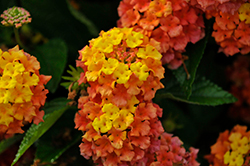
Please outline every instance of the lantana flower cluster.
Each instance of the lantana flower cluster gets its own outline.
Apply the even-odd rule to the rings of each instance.
[[[207,156],[206,157],[211,165],[218,166],[248,166],[250,165],[250,131],[247,131],[247,127],[245,126],[236,125],[230,132],[227,130],[220,134],[215,144],[211,146],[211,154]]]
[[[4,11],[0,16],[3,20],[1,22],[3,25],[8,26],[15,26],[15,28],[19,28],[20,27],[24,24],[30,23],[31,21],[30,13],[26,10],[24,8],[18,7],[13,7]]]
[[[213,1],[209,1],[197,0],[197,2],[200,6],[199,7],[203,9],[206,14],[207,18],[215,17],[215,22],[213,26],[214,31],[213,31],[212,35],[215,39],[215,40],[220,46],[219,51],[225,53],[228,57],[238,53],[245,54],[249,53],[250,51],[250,14],[249,16],[250,10],[250,5],[249,1],[245,0],[240,0],[234,1],[236,0]]]
[[[99,37],[91,40],[89,46],[85,46],[80,52],[79,60],[76,65],[82,67],[84,71],[79,80],[79,84],[84,83],[88,83],[89,87],[87,88],[88,96],[81,96],[78,101],[79,112],[75,115],[75,121],[76,127],[84,133],[80,148],[81,154],[87,159],[92,158],[94,162],[104,166],[129,165],[163,165],[177,163],[193,165],[200,165],[195,161],[198,150],[191,149],[191,153],[186,152],[182,145],[183,144],[178,138],[164,132],[162,125],[158,118],[162,116],[162,109],[156,104],[151,101],[157,90],[164,87],[160,81],[164,76],[164,69],[161,62],[162,56],[146,36],[139,32],[135,32],[132,28],[114,28],[106,32],[101,32]]]
[[[247,2],[247,0],[191,0],[191,4],[196,6],[196,7],[201,9],[206,13],[206,17],[209,18],[214,17],[220,13],[220,12],[225,13],[231,13],[233,14],[238,11],[238,9],[241,5],[243,3]]]
[[[249,113],[250,105],[250,57],[242,55],[237,57],[237,59],[233,62],[232,66],[229,66],[226,71],[226,74],[229,81],[231,85],[231,87],[230,91],[238,100],[230,106],[229,115],[234,118],[243,120],[245,122],[250,123],[250,111]]]
[[[175,69],[179,67],[187,57],[183,56],[182,53],[185,52],[185,48],[189,42],[195,43],[204,37],[204,24],[202,15],[203,11],[195,6],[191,5],[191,1],[181,0],[175,1],[177,0],[122,0],[118,8],[118,13],[120,17],[118,21],[118,27],[133,27],[134,30],[140,32],[149,37],[152,41],[160,43],[160,47],[157,47],[158,51],[163,55],[162,59],[162,63],[165,64],[167,63],[169,68]]]
[[[44,111],[40,111],[40,107],[44,105],[46,97],[48,90],[43,86],[50,80],[51,76],[40,75],[39,71],[40,65],[36,58],[27,53],[22,50],[19,50],[19,46],[17,46],[7,51],[3,51],[0,49],[0,137],[6,137],[16,133],[21,133],[25,132],[20,128],[23,126],[23,122],[27,122],[31,123],[33,120],[33,123],[37,124],[42,121],[42,118],[44,114]]]

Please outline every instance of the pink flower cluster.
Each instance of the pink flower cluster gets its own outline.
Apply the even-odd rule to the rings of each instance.
[[[24,8],[18,7],[13,7],[8,9],[3,12],[0,17],[3,19],[1,22],[3,25],[8,26],[15,26],[17,28],[21,27],[24,24],[30,23],[31,22],[30,13],[26,10]]]

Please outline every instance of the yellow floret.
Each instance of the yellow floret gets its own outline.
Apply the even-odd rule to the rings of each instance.
[[[29,86],[19,84],[18,83],[14,89],[11,89],[9,90],[11,94],[10,98],[10,102],[15,103],[22,103],[31,101],[31,98],[33,94]]]
[[[102,52],[109,53],[111,53],[113,50],[113,44],[107,39],[101,38],[103,37],[98,37],[98,38],[94,40],[93,44],[93,48],[98,50]]]
[[[239,13],[239,18],[241,21],[245,21],[246,24],[249,24],[250,22],[250,3],[245,3],[243,4],[242,4],[238,11]]]
[[[114,120],[113,125],[116,129],[124,130],[128,128],[127,127],[134,121],[134,116],[127,110],[121,110],[119,113],[119,117]]]
[[[104,104],[103,109],[102,107],[102,112],[104,112],[107,118],[111,119],[109,120],[115,120],[113,119],[117,118],[117,116],[120,116],[118,114],[120,110],[119,109],[119,108],[111,103],[107,104]]]
[[[230,151],[227,151],[224,156],[224,164],[228,164],[230,166],[242,166],[244,162],[243,156],[240,154],[234,151],[233,150],[230,154]]]
[[[11,76],[7,75],[3,75],[0,79],[0,87],[4,89],[14,88],[18,82],[17,83],[16,77],[14,77],[12,78]]]
[[[127,65],[122,63],[120,63],[117,67],[114,72],[114,77],[117,78],[117,83],[120,84],[125,84],[129,79],[132,73],[129,69]]]
[[[132,33],[128,34],[126,41],[128,47],[133,48],[137,47],[138,46],[143,43],[143,36],[144,38],[143,34],[139,33],[141,32],[136,32],[132,31]]]
[[[12,116],[14,115],[14,111],[11,105],[12,104],[6,103],[8,104],[0,104],[0,125],[4,125],[8,126],[9,124],[9,123],[13,122],[13,118]]]
[[[105,32],[103,34],[103,38],[108,39],[108,41],[114,45],[116,45],[120,44],[124,34],[122,33],[121,32],[118,28],[114,28],[110,30],[111,31]]]
[[[146,48],[139,48],[137,55],[139,57],[143,59],[147,59],[145,58],[150,57],[154,59],[159,60],[163,57],[162,56],[156,49],[156,48],[151,45],[146,45]]]
[[[140,63],[142,62],[139,62],[131,64],[130,68],[133,73],[140,79],[138,80],[145,81],[146,81],[149,74],[148,69],[148,67],[144,64]]]
[[[39,79],[39,77],[35,74],[33,73],[31,76],[30,72],[24,72],[23,77],[23,84],[29,86],[38,85]]]
[[[98,80],[96,79],[100,76],[102,65],[103,65],[103,61],[98,61],[95,63],[91,63],[88,67],[88,71],[86,73],[86,77],[88,81],[93,81]]]
[[[101,70],[107,75],[109,75],[113,73],[116,68],[119,64],[119,61],[118,60],[113,58],[109,58],[108,61],[105,61]]]
[[[6,64],[5,69],[4,67],[3,75],[8,75],[12,77],[14,77],[20,73],[24,72],[25,70],[24,66],[23,65],[23,64],[16,62],[12,62],[14,63],[10,63]]]
[[[235,151],[237,151],[241,154],[246,154],[250,149],[249,142],[247,137],[243,137],[243,138],[237,141],[232,142],[231,144],[231,148]]]
[[[135,105],[139,103],[139,100],[134,96],[132,96],[130,100],[127,101],[127,105],[121,109],[123,110],[127,110],[128,112],[135,113],[135,111],[137,107]]]
[[[98,118],[98,117],[95,118],[92,124],[93,128],[98,132],[100,131],[101,133],[105,133],[109,131],[112,127],[112,121],[104,114],[102,115]]]

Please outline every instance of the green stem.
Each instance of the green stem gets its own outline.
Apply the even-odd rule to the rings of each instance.
[[[19,33],[17,28],[14,27],[14,32],[16,41],[20,47],[27,51],[27,49],[23,44],[20,39]]]

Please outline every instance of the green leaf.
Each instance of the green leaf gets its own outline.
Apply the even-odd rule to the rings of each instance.
[[[17,153],[16,156],[11,165],[14,165],[18,160],[30,146],[46,132],[57,120],[68,108],[69,107],[65,104],[69,101],[65,99],[58,99],[55,101],[61,101],[57,103],[56,104],[53,100],[52,103],[47,105],[44,109],[45,112],[50,112],[44,116],[44,122],[39,123],[38,125],[32,124],[31,126],[26,133],[20,145]]]
[[[192,90],[192,93],[189,99],[186,99],[186,95],[181,89],[177,80],[173,81],[173,80],[168,83],[165,89],[159,91],[156,96],[158,98],[168,98],[183,102],[189,103],[192,104],[204,105],[213,106],[231,103],[236,102],[237,100],[233,95],[228,92],[223,90],[222,88],[211,82],[203,77],[204,78],[197,78],[194,82]]]
[[[18,134],[20,135],[16,135],[7,139],[1,141],[0,144],[0,154],[3,152],[12,145],[18,141],[22,139],[23,135],[22,135]]]
[[[54,162],[68,149],[81,140],[82,136],[81,132],[80,134],[79,132],[78,135],[74,136],[70,142],[69,142],[61,148],[56,148],[53,146],[51,146],[50,142],[47,141],[42,144],[39,146],[38,147],[36,153],[36,158],[40,159],[41,163],[44,162],[48,162],[52,163]]]
[[[206,79],[204,77],[200,79],[193,85],[193,93],[190,97],[191,102],[192,101],[195,101],[203,104],[204,105],[214,105],[212,106],[219,105],[233,103],[237,101],[237,100],[233,95],[228,92],[223,90],[222,88]]]
[[[34,56],[36,56],[41,66],[40,73],[44,74],[45,75],[51,75],[52,79],[50,80],[46,86],[49,90],[50,92],[54,93],[56,90],[60,82],[67,60],[67,47],[65,43],[60,39],[52,39],[47,43],[43,45],[36,48],[34,52]]]
[[[68,5],[69,10],[74,17],[86,26],[87,26],[88,29],[90,33],[94,36],[98,36],[99,30],[97,30],[96,26],[82,13],[78,11],[75,9],[74,8],[70,3],[68,0],[66,0]]]
[[[52,163],[58,159],[65,151],[75,144],[81,140],[83,134],[79,131],[74,129],[75,124],[74,122],[74,118],[76,111],[77,113],[77,108],[73,108],[75,109],[70,109],[66,111],[50,129],[39,139],[37,143],[36,158],[40,160],[42,164],[43,162],[48,163],[48,162]]]
[[[188,77],[185,70],[184,71],[184,67],[180,67],[176,70],[173,70],[173,73],[179,82],[182,88],[186,95],[187,100],[190,96],[192,92],[192,85],[194,81],[196,76],[196,72],[203,55],[205,50],[208,39],[210,37],[211,25],[211,21],[208,21],[207,25],[206,26],[206,34],[205,38],[204,38],[195,44],[189,44],[186,48],[186,52],[183,54],[188,55],[189,59],[188,60],[184,62],[186,66],[188,72],[190,76]]]

